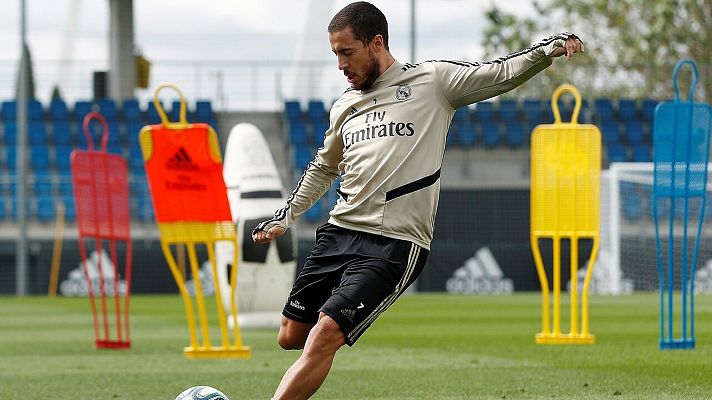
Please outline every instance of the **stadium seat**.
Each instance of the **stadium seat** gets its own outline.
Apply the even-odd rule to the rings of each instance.
[[[74,109],[74,114],[78,128],[80,133],[82,128],[83,119],[87,114],[93,110],[93,103],[90,101],[76,101]]]
[[[289,122],[289,138],[292,145],[305,145],[310,143],[309,137],[306,125],[302,122],[297,120]]]
[[[510,148],[514,148],[514,149],[522,147],[525,143],[525,139],[524,126],[519,120],[515,120],[505,125],[506,137],[507,144]]]
[[[308,103],[307,114],[312,123],[315,123],[319,121],[328,120],[328,115],[325,108],[323,101],[319,100],[310,100]]]
[[[51,122],[52,140],[52,144],[56,146],[57,145],[71,145],[73,141],[72,136],[70,125],[67,120],[54,120]]]
[[[54,164],[56,169],[60,172],[64,172],[68,173],[70,170],[70,157],[73,147],[66,145],[57,145],[54,147],[55,153]]]
[[[61,200],[64,206],[65,210],[65,220],[72,222],[76,221],[76,212],[75,208],[74,199],[72,195],[62,195]]]
[[[497,115],[498,119],[502,122],[520,120],[521,118],[519,110],[517,101],[514,99],[503,99],[498,102]]]
[[[523,106],[523,110],[524,118],[526,119],[528,126],[535,126],[541,123],[542,119],[542,104],[541,100],[528,98],[524,100]]]
[[[491,149],[497,147],[500,143],[500,135],[499,124],[492,122],[482,124],[483,143],[486,148]]]
[[[41,222],[53,222],[56,217],[56,210],[55,205],[54,196],[50,195],[43,195],[45,194],[35,196],[35,215],[37,219]]]
[[[142,124],[141,110],[140,105],[137,99],[125,99],[122,104],[122,112],[124,121],[127,122]]]
[[[651,162],[652,160],[651,153],[651,149],[649,145],[645,144],[637,144],[632,146],[632,162]]]
[[[9,121],[5,120],[3,124],[3,143],[7,146],[15,146],[17,139],[17,131],[16,122],[13,120]]]
[[[289,100],[284,102],[284,112],[286,116],[288,121],[292,121],[301,120],[303,117],[299,102],[295,100]]]
[[[625,131],[625,135],[627,143],[632,146],[642,144],[644,140],[644,132],[642,122],[629,120],[625,123],[624,127]]]
[[[603,143],[607,145],[610,144],[616,144],[620,143],[620,132],[618,123],[612,120],[602,121],[600,128],[602,135]]]
[[[299,172],[304,171],[309,163],[313,158],[314,156],[311,148],[303,146],[296,146],[295,149],[294,163],[295,169]]]
[[[141,149],[138,145],[134,145],[129,147],[129,156],[128,167],[132,174],[138,174],[145,175],[145,166]]]
[[[40,121],[44,119],[44,111],[41,103],[35,99],[28,100],[28,106],[26,111],[28,120]],[[13,100],[14,101],[4,101],[0,106],[0,117],[5,121],[12,121],[16,120],[17,114],[17,102]]]
[[[607,150],[608,162],[624,162],[628,161],[628,156],[625,147],[620,144],[609,144],[606,146]]]
[[[46,146],[33,146],[29,148],[30,154],[30,164],[31,168],[35,171],[48,171],[50,166],[49,151]]]
[[[317,201],[314,205],[305,212],[304,211],[304,216],[305,220],[311,223],[319,222],[323,217],[323,202],[326,200],[323,198]]]
[[[323,120],[325,121],[315,122],[312,125],[312,129],[311,142],[317,146],[315,147],[321,147],[325,136],[325,134],[329,127],[329,123],[328,120]]]
[[[16,148],[13,146],[6,146],[5,151],[5,165],[7,170],[14,172],[16,169]]]
[[[144,127],[144,124],[139,122],[127,122],[125,125],[125,133],[129,147],[135,146],[139,146],[139,137],[141,129]]]
[[[145,118],[146,123],[151,124],[160,124],[161,122],[160,116],[157,111],[153,101],[152,100],[147,102],[146,120]],[[159,102],[160,106],[165,110],[165,105],[161,102]]]
[[[475,145],[476,141],[474,126],[471,117],[471,111],[469,107],[462,107],[457,109],[453,117],[453,123],[454,129],[450,133],[454,135],[451,139],[449,134],[447,139],[456,145],[464,147],[471,147]]]
[[[618,116],[620,120],[625,121],[629,121],[638,120],[638,114],[637,110],[636,101],[632,99],[626,98],[621,98],[618,103]]]
[[[488,101],[483,101],[476,104],[474,110],[474,119],[477,121],[485,124],[494,123],[494,110],[493,103]]]
[[[195,119],[199,122],[204,122],[201,120],[214,120],[214,113],[212,107],[211,100],[197,100],[195,108]]]
[[[53,187],[52,174],[48,171],[42,171],[40,172],[35,172],[33,175],[33,190],[36,195],[53,195]]]
[[[49,116],[52,121],[65,121],[69,119],[69,111],[66,103],[63,99],[55,98],[51,100],[48,110]]]
[[[594,100],[595,114],[597,118],[598,123],[602,123],[608,121],[612,121],[614,117],[614,112],[613,105],[610,99],[606,98],[599,98]]]
[[[647,98],[643,99],[642,106],[642,116],[643,120],[647,122],[652,123],[654,116],[654,112],[656,107],[659,101],[654,99]]]
[[[45,123],[41,121],[30,121],[28,125],[28,141],[30,145],[37,145],[46,146],[47,142],[47,136],[46,132]]]
[[[96,101],[96,111],[100,113],[107,121],[109,123],[113,123],[118,121],[118,113],[117,106],[114,100],[109,98],[104,98]]]

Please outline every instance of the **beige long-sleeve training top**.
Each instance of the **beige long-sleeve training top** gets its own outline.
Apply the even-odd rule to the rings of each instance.
[[[449,126],[457,108],[493,97],[515,88],[552,64],[551,55],[555,47],[562,47],[571,33],[563,33],[548,38],[527,49],[490,62],[481,63],[441,60],[428,61],[416,65],[394,62],[375,82],[369,90],[347,90],[333,105],[330,112],[330,126],[324,136],[324,143],[306,169],[284,207],[276,211],[273,219],[260,223],[255,229],[266,230],[276,225],[288,228],[296,218],[314,205],[340,175],[339,199],[330,214],[329,222],[340,227],[410,241],[426,249],[430,249],[440,188],[440,174]]]

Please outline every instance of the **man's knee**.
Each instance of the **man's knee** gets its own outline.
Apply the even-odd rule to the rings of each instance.
[[[329,351],[335,351],[345,343],[345,335],[338,323],[328,316],[322,313],[318,322],[314,327],[311,334],[313,337],[312,339],[314,346],[312,346],[317,352],[321,349]]]
[[[278,343],[284,350],[299,350],[303,348],[309,333],[314,324],[303,323],[289,319],[285,317],[282,317],[278,338]]]

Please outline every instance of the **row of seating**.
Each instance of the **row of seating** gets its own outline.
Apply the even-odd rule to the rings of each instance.
[[[60,174],[42,172],[28,175],[26,190],[27,201],[27,215],[29,219],[41,222],[53,222],[56,217],[57,207],[60,203],[64,205],[66,221],[74,222],[76,218],[72,180],[70,174]],[[133,220],[148,222],[153,221],[153,210],[147,181],[144,174],[128,174],[131,214]],[[0,198],[0,221],[15,221],[17,217],[17,184],[15,176],[6,175],[1,183]]]
[[[513,99],[506,99],[495,102],[485,101],[472,106],[458,109],[454,115],[448,136],[448,146],[464,148],[481,147],[489,149],[506,147],[515,149],[528,147],[530,134],[537,125],[553,123],[554,117],[548,102],[537,99],[526,99],[521,102]],[[602,132],[604,148],[609,161],[650,161],[652,152],[651,127],[657,100],[647,99],[639,101],[623,98],[616,101],[606,98],[594,99],[593,108],[583,99],[578,122],[596,124]],[[287,128],[285,135],[294,152],[294,167],[301,170],[311,158],[314,150],[318,146],[329,124],[325,104],[319,100],[310,100],[304,110],[298,101],[284,101],[285,124]],[[558,99],[562,121],[570,121],[575,105],[571,102]]]

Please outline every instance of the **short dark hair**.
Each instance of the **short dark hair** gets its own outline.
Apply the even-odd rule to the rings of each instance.
[[[362,1],[349,4],[338,12],[332,19],[328,26],[328,32],[332,33],[340,31],[350,26],[356,39],[361,41],[365,44],[369,43],[375,36],[379,34],[383,37],[384,46],[388,51],[388,24],[385,16],[377,7],[367,2]]]

